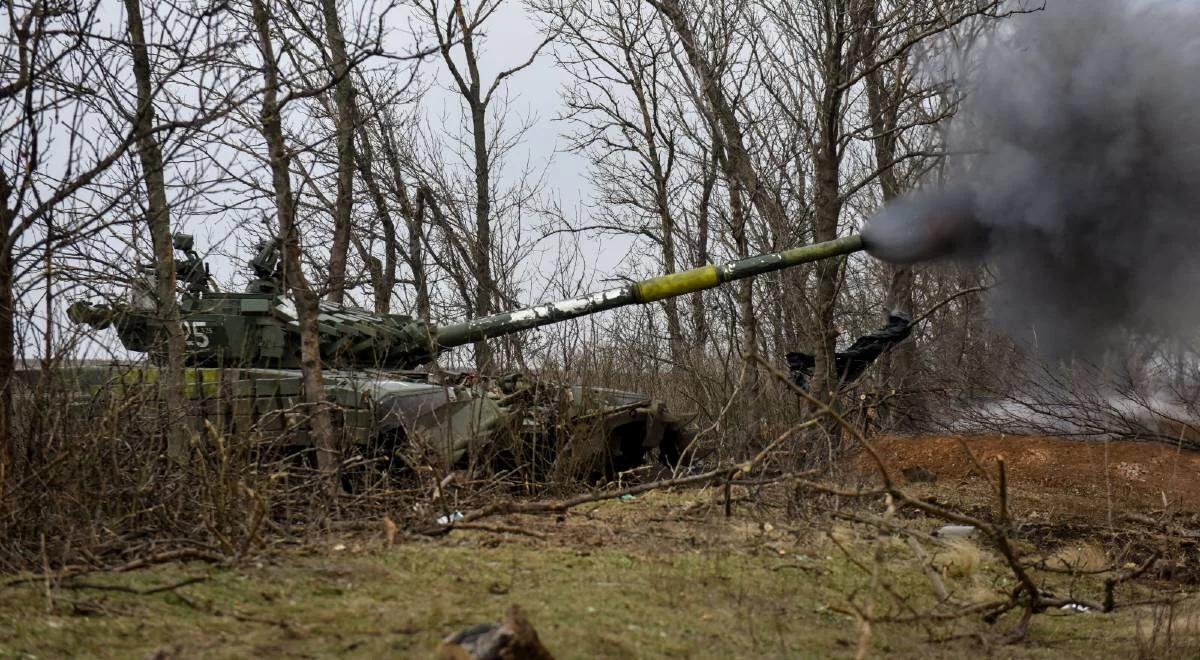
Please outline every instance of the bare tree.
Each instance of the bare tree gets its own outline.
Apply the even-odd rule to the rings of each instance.
[[[390,311],[392,295],[398,282],[398,260],[403,259],[408,268],[415,297],[416,317],[428,321],[430,312],[429,286],[424,254],[424,217],[429,201],[419,188],[415,203],[408,178],[412,168],[405,168],[402,152],[403,137],[414,117],[400,114],[403,103],[415,107],[419,97],[408,100],[402,99],[404,89],[394,90],[382,80],[365,81],[360,98],[366,101],[359,104],[358,137],[358,168],[376,209],[377,216],[382,226],[383,261],[376,260],[372,270],[374,285],[376,310],[382,313]],[[405,232],[403,247],[396,217],[402,219]],[[376,166],[382,170],[382,174],[376,174]]]
[[[397,228],[390,202],[385,195],[384,190],[374,172],[373,165],[377,160],[370,136],[361,118],[361,114],[356,106],[356,130],[359,147],[354,153],[358,171],[369,194],[378,219],[382,226],[383,260],[371,255],[360,239],[358,243],[371,276],[375,309],[377,313],[385,314],[390,312],[391,300],[397,281]],[[405,216],[412,215],[411,204],[403,200],[401,204],[401,214]]]
[[[484,82],[480,67],[479,37],[486,21],[504,4],[504,0],[483,0],[469,10],[462,0],[453,0],[447,9],[436,0],[416,0],[415,4],[432,28],[444,63],[467,108],[472,141],[474,186],[474,229],[470,244],[470,266],[476,282],[471,313],[477,317],[493,313],[499,293],[493,269],[493,215],[492,164],[494,144],[489,143],[488,112],[497,92],[507,79],[531,65],[544,47],[554,37],[552,32],[533,48],[525,61],[511,68],[500,71],[489,84]],[[474,344],[476,369],[486,372],[493,370],[492,351],[485,340]]]
[[[612,0],[602,3],[547,3],[541,7],[562,22],[566,49],[558,55],[558,61],[574,78],[573,84],[562,91],[568,117],[578,126],[573,147],[592,155],[594,184],[601,188],[602,219],[592,227],[604,232],[615,231],[648,238],[658,247],[660,270],[668,274],[676,272],[680,259],[679,253],[677,149],[679,128],[670,107],[673,39],[662,30],[652,11],[636,0]],[[686,351],[678,300],[663,301],[671,363],[683,365]],[[620,209],[629,209],[632,218],[620,217]]]
[[[87,237],[112,223],[107,216],[131,191],[118,182],[96,187],[129,152],[149,144],[144,140],[170,131],[189,132],[223,116],[255,92],[239,88],[233,95],[203,95],[166,120],[156,120],[143,103],[134,102],[137,112],[129,113],[120,96],[106,96],[104,90],[114,78],[107,67],[110,46],[122,47],[129,42],[103,34],[99,2],[67,4],[37,1],[20,4],[9,3],[5,17],[9,28],[0,39],[1,68],[17,75],[0,86],[0,386],[0,482],[4,482],[12,459],[13,391],[18,323],[30,327],[53,319],[17,318],[19,279],[27,270],[30,258],[41,262],[48,248],[56,250]],[[212,16],[204,15],[192,23],[194,37]],[[173,52],[187,52],[189,44],[186,33]],[[162,220],[163,199],[156,196],[157,220]],[[219,49],[225,47],[215,39],[203,48]],[[174,72],[184,66],[176,62]]]
[[[301,362],[305,401],[310,407],[312,437],[321,471],[331,480],[336,474],[339,453],[335,442],[330,412],[326,405],[317,320],[319,312],[319,299],[307,280],[302,267],[300,240],[296,224],[295,203],[291,182],[290,154],[283,135],[281,110],[284,102],[279,98],[281,86],[278,61],[274,50],[270,10],[266,0],[251,0],[256,37],[263,60],[262,71],[264,83],[261,105],[261,130],[268,147],[277,212],[278,230],[282,244],[284,281],[296,303],[301,339]]]
[[[346,261],[351,232],[355,162],[355,151],[354,147],[356,106],[355,94],[342,24],[340,19],[336,0],[320,0],[326,38],[331,58],[331,76],[335,82],[333,96],[336,113],[335,137],[337,158],[336,178],[337,182],[336,196],[333,212],[333,238],[330,249],[328,300],[339,304],[343,303],[346,286]]]
[[[137,107],[134,124],[138,132],[137,149],[148,200],[147,222],[153,245],[155,270],[157,315],[166,331],[166,412],[169,419],[180,419],[184,413],[184,392],[183,369],[185,345],[176,296],[176,272],[169,204],[164,176],[164,163],[162,151],[152,130],[155,123],[154,96],[151,66],[139,0],[124,0],[137,96]],[[188,453],[188,438],[176,430],[179,426],[171,425],[168,440],[168,453],[176,461],[186,460]]]

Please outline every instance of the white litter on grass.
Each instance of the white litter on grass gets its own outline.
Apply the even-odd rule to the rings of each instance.
[[[440,525],[447,525],[453,522],[460,520],[465,516],[461,511],[456,511],[451,514],[440,517],[435,522]]]
[[[946,525],[935,531],[932,535],[942,538],[969,538],[975,536],[978,532],[977,527],[966,525]]]

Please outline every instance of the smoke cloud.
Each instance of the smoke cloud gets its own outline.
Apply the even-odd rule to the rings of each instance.
[[[1166,337],[1194,336],[1200,325],[1200,4],[1193,1],[1133,2],[1129,0],[1048,0],[1045,11],[1013,18],[978,55],[967,98],[947,139],[951,152],[972,154],[944,188],[922,190],[880,211],[863,233],[868,250],[879,258],[903,264],[942,256],[987,259],[999,282],[989,294],[989,313],[1002,330],[1033,343],[1045,355],[1060,357],[1098,350],[1128,332]]]

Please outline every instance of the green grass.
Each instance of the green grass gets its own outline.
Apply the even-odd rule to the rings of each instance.
[[[560,658],[630,658],[831,657],[853,656],[860,628],[853,618],[834,612],[857,588],[862,603],[871,579],[837,551],[813,558],[757,545],[752,541],[675,548],[644,543],[634,548],[584,548],[474,536],[465,539],[404,545],[389,549],[335,551],[329,546],[234,568],[176,564],[127,574],[91,576],[87,582],[145,589],[203,575],[208,580],[168,593],[142,595],[85,589],[48,590],[37,584],[0,589],[0,657],[144,657],[162,649],[186,657],[319,656],[428,658],[444,636],[467,625],[497,620],[512,602],[523,606],[547,646]],[[1091,657],[1101,647],[1107,656],[1136,653],[1133,613],[1038,616],[1028,643],[1006,649],[1005,657]],[[880,625],[872,627],[874,655],[897,657],[960,657],[981,650],[971,639],[933,643],[919,625]],[[933,602],[917,564],[893,545],[888,547],[880,575],[920,608]],[[938,635],[990,630],[974,618],[937,630]],[[876,613],[901,613],[891,599],[879,595]],[[977,582],[1000,579],[991,566],[970,579]],[[869,542],[856,542],[856,556],[871,562]],[[1005,619],[993,633],[1013,624]]]

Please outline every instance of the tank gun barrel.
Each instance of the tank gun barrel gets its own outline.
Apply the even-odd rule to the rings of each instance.
[[[816,261],[847,255],[865,249],[861,235],[852,235],[838,239],[750,257],[720,265],[709,265],[641,281],[581,297],[547,303],[519,310],[441,326],[435,331],[438,349],[445,349],[612,309],[635,304],[644,304],[712,288],[725,283]]]

